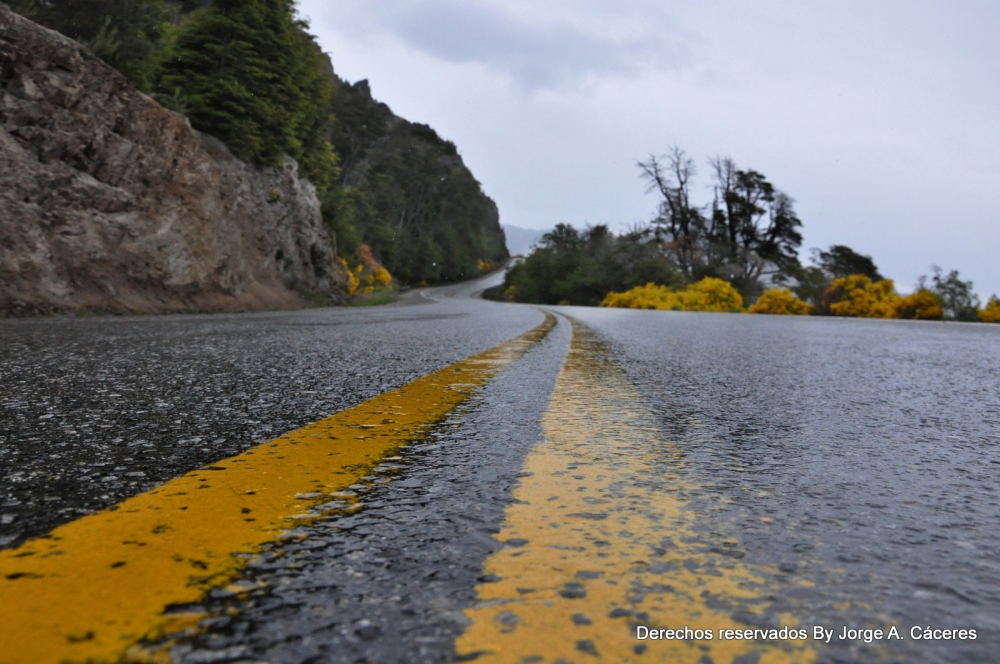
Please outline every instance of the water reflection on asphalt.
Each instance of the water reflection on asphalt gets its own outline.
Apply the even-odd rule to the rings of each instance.
[[[737,662],[802,663],[814,661],[813,643],[793,613],[791,604],[775,593],[769,571],[745,565],[737,539],[694,527],[699,517],[677,495],[686,487],[681,450],[662,437],[653,416],[619,367],[609,360],[605,348],[586,327],[573,322],[572,341],[542,423],[545,439],[526,458],[519,487],[514,494],[497,537],[505,545],[486,561],[477,605],[465,612],[473,621],[456,645],[457,653],[487,662],[569,662],[585,654],[617,662]],[[660,641],[639,638],[642,631],[687,629],[684,637]],[[743,639],[747,629],[758,628],[759,636]],[[741,638],[723,638],[727,630]]]
[[[566,309],[599,332],[659,418],[666,439],[682,448],[690,481],[682,497],[722,530],[737,534],[748,563],[775,565],[778,579],[809,579],[816,587],[786,584],[785,594],[795,599],[802,624],[822,624],[829,628],[898,626],[905,639],[868,644],[832,639],[826,656],[838,661],[994,662],[1000,639],[1000,505],[996,486],[1000,447],[1000,330],[990,326],[583,309]],[[979,630],[977,640],[911,640],[912,626]]]
[[[809,629],[819,624],[835,632],[828,647],[817,647],[817,662],[995,662],[1000,640],[1000,512],[996,482],[1000,457],[1000,326],[730,315],[556,307],[593,329],[610,373],[623,385],[617,397],[644,412],[643,471],[703,551],[751,571],[762,602],[748,613],[735,604],[713,606],[748,627],[771,607]],[[0,369],[2,512],[0,546],[7,547],[215,459],[225,458],[285,430],[362,401],[538,324],[539,311],[443,296],[435,305],[358,312],[328,310],[267,315],[4,323]],[[569,338],[563,323],[548,338],[477,394],[432,433],[365,477],[364,503],[259,551],[241,590],[218,589],[187,611],[197,628],[171,647],[177,662],[238,661],[449,661],[477,602],[476,585],[496,583],[482,563],[504,550],[499,527],[517,509],[516,492],[532,485],[521,464],[544,447],[542,420],[561,414],[546,411]],[[841,629],[894,627],[905,637],[898,641],[838,640]],[[914,627],[977,630],[977,640],[914,640]],[[572,661],[588,661],[600,653],[597,638],[581,638]],[[587,576],[560,584],[567,600],[596,580]],[[593,615],[571,613],[574,631],[600,626]],[[641,657],[662,662],[668,649],[651,647]],[[502,610],[490,619],[505,629],[515,623]]]

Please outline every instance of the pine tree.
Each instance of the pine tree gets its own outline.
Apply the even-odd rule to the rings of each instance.
[[[163,31],[169,23],[191,8],[189,0],[13,0],[10,6],[13,10],[39,23],[81,42],[107,63],[121,72],[140,89],[149,90]]]
[[[325,135],[330,121],[330,99],[332,90],[324,54],[305,30],[305,24],[296,19],[292,0],[217,0],[210,6],[194,13],[189,20],[178,27],[162,61],[156,87],[159,99],[190,117],[193,126],[224,141],[238,157],[262,166],[276,165],[286,155],[302,161],[303,173],[323,190],[336,175],[336,157]]]

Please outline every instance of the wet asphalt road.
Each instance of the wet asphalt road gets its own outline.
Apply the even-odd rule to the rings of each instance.
[[[802,624],[858,627],[919,626],[979,628],[977,641],[893,642],[888,662],[997,662],[1000,645],[1000,489],[1000,326],[632,311],[565,309],[600,333],[661,421],[664,437],[683,449],[687,479],[696,487],[681,493],[720,536],[737,536],[739,554],[747,563],[779,566],[776,580]],[[882,661],[878,646],[834,641],[822,656],[838,662]],[[807,579],[812,587],[792,586],[794,579]]]
[[[435,290],[436,304],[412,292],[404,300],[412,306],[322,309],[262,314],[0,320],[0,547],[14,546],[29,537],[145,490],[169,478],[239,452],[309,422],[357,404],[539,325],[543,314],[528,307],[507,307],[464,296],[483,284]]]
[[[593,329],[659,420],[662,440],[682,450],[683,499],[697,512],[705,540],[718,539],[726,555],[771,571],[772,602],[807,626],[897,627],[978,628],[977,641],[897,642],[885,645],[833,641],[819,652],[819,662],[994,662],[1000,639],[1000,501],[995,490],[1000,456],[1000,330],[997,326],[786,318],[553,307]],[[275,314],[117,319],[0,321],[0,468],[4,545],[8,546],[166,479],[348,406],[527,330],[543,318],[533,309],[469,299],[470,287],[459,287],[436,303],[362,310],[319,310]],[[495,534],[526,454],[540,441],[542,417],[568,344],[570,328],[562,317],[557,329],[421,440],[375,469],[360,494],[365,507],[301,528],[250,563],[241,582],[249,592],[214,591],[200,608],[210,614],[202,632],[171,647],[175,662],[432,662],[452,660],[454,639],[466,625],[482,563],[499,545]]]
[[[500,546],[494,538],[528,450],[541,438],[540,422],[568,343],[569,329],[565,323],[442,422],[427,439],[406,447],[398,457],[377,467],[366,488],[358,491],[363,510],[296,529],[248,566],[244,581],[252,590],[243,598],[221,591],[199,607],[177,606],[175,611],[203,611],[215,617],[211,629],[172,648],[173,660],[191,664],[228,658],[273,662],[452,662],[455,639],[469,622],[461,611],[475,602],[474,586],[482,577],[482,561]]]

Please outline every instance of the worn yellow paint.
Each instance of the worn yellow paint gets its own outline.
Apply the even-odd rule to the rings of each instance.
[[[165,606],[198,601],[210,587],[225,586],[239,570],[246,557],[233,554],[253,552],[297,523],[296,518],[365,475],[371,466],[400,445],[417,438],[480,386],[549,332],[556,320],[548,313],[543,324],[529,332],[352,408],[301,428],[238,455],[184,475],[112,507],[57,528],[48,535],[28,541],[19,548],[0,552],[0,661],[4,664],[41,664],[63,662],[114,662],[127,658],[128,647],[145,637],[156,638],[191,616],[164,615]]]
[[[698,518],[675,493],[685,485],[677,473],[682,462],[677,447],[664,442],[652,417],[620,368],[605,359],[601,346],[586,328],[574,321],[572,342],[543,421],[544,441],[526,459],[523,478],[497,537],[506,544],[485,563],[485,582],[478,586],[479,603],[465,612],[473,622],[455,644],[459,655],[477,655],[476,662],[584,662],[588,661],[696,663],[706,656],[717,664],[754,651],[761,653],[760,662],[809,662],[815,657],[804,641],[777,643],[719,640],[719,630],[749,628],[733,620],[725,607],[759,610],[767,604],[764,573],[710,549],[735,553],[736,541],[719,538],[709,544],[694,524]],[[713,629],[714,640],[637,640],[637,625],[668,629]],[[798,626],[792,616],[781,616],[784,625]]]

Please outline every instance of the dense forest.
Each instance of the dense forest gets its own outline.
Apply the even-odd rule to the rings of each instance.
[[[322,202],[324,221],[336,231],[340,257],[375,281],[375,272],[382,264],[401,283],[466,279],[508,258],[496,204],[485,195],[453,145],[427,126],[404,121],[371,97],[367,81],[351,85],[337,77],[331,63],[296,12],[294,0],[12,0],[13,10],[79,41],[164,105],[187,116],[195,128],[222,140],[239,158],[266,168],[290,156],[299,163],[300,173],[314,184]]]
[[[479,184],[462,162],[454,144],[441,138],[427,125],[411,123],[394,116],[387,106],[372,99],[366,80],[351,85],[340,82],[331,105],[336,118],[330,140],[342,161],[339,178],[324,210],[349,252],[361,242],[368,243],[393,274],[412,282],[458,280],[475,275],[488,264],[501,262],[508,257],[495,203],[481,192]]]
[[[756,170],[739,168],[730,157],[709,160],[713,192],[712,201],[699,205],[692,200],[691,191],[696,171],[694,161],[677,147],[667,155],[638,162],[642,179],[659,198],[658,212],[650,222],[616,235],[605,225],[591,226],[581,231],[562,223],[544,236],[532,253],[509,269],[503,284],[488,292],[486,296],[520,302],[663,309],[789,314],[1000,322],[1000,301],[994,295],[983,310],[970,282],[962,280],[957,270],[946,273],[934,266],[931,277],[922,277],[911,295],[899,296],[892,281],[884,278],[871,258],[841,244],[813,252],[807,264],[800,259],[802,222],[795,211],[794,200]]]

